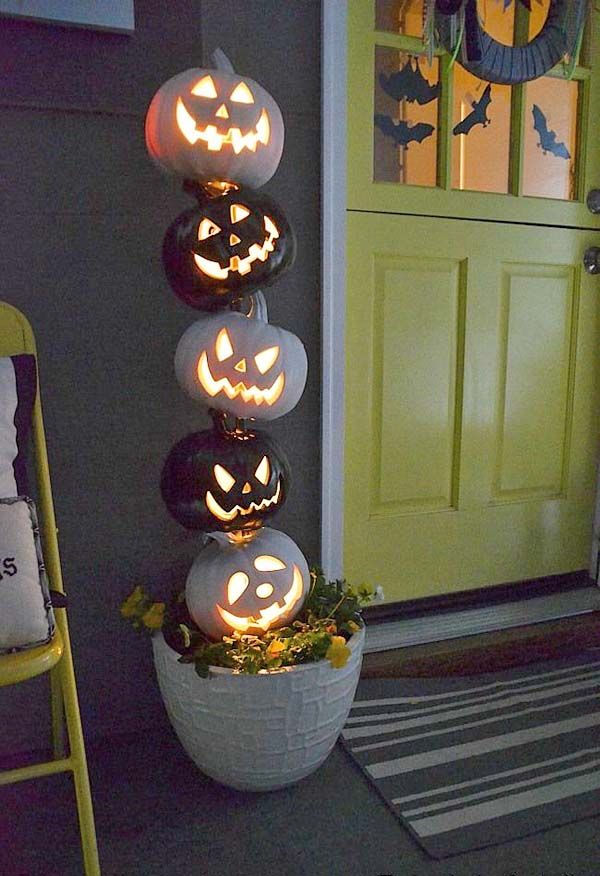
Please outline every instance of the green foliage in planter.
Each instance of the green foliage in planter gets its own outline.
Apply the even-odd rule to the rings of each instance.
[[[162,631],[168,644],[179,653],[181,663],[193,663],[198,674],[206,678],[212,665],[250,674],[281,669],[328,658],[334,667],[344,666],[350,654],[346,641],[363,626],[361,609],[376,598],[381,598],[381,590],[366,584],[355,590],[345,580],[327,581],[320,569],[313,567],[311,571],[311,589],[302,611],[290,626],[269,630],[260,637],[236,632],[218,642],[211,642],[196,626],[188,613],[183,591],[175,593],[165,608],[162,623]],[[139,586],[121,608],[121,613],[139,628],[152,629],[143,619],[151,606],[161,606],[163,603],[153,603]],[[144,614],[139,616],[133,611],[137,603]],[[156,615],[161,611],[157,607],[152,614]]]

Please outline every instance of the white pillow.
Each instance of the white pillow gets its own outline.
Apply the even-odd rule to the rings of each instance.
[[[0,653],[22,650],[48,642],[53,635],[55,624],[41,548],[37,518],[34,503],[26,497],[0,499]]]

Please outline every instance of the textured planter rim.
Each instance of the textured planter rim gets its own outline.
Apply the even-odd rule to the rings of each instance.
[[[230,675],[238,678],[242,677],[255,679],[260,678],[267,678],[285,673],[295,672],[308,669],[323,663],[329,662],[326,657],[321,660],[308,662],[287,667],[283,667],[273,670],[262,670],[255,674],[246,673],[230,668],[210,665],[208,668],[209,672],[207,680],[213,677]],[[366,624],[363,622],[361,629],[352,635],[346,643],[352,653],[359,646],[360,642],[364,640],[366,633]],[[165,640],[164,645],[180,657],[179,652],[172,648]],[[158,631],[154,636],[164,638],[162,631]],[[194,664],[179,664],[182,666],[189,666],[194,670]],[[330,664],[332,670],[336,672],[336,668]]]

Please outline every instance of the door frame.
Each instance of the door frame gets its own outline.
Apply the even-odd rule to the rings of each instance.
[[[343,577],[344,484],[345,346],[346,259],[347,91],[347,0],[322,0],[321,33],[322,82],[321,87],[322,156],[321,160],[322,182],[322,294],[321,317],[322,348],[321,363],[322,370],[321,505],[321,563],[326,574],[333,578]],[[596,509],[590,557],[590,573],[600,587],[600,475],[596,496]]]
[[[346,142],[347,58],[347,0],[322,0],[321,42],[322,48],[321,116],[322,126],[322,200],[321,204],[322,240],[322,282],[321,329],[322,345],[321,366],[322,370],[321,525],[321,561],[324,571],[332,578],[343,577],[344,471],[345,340],[346,262],[346,176],[347,154]]]

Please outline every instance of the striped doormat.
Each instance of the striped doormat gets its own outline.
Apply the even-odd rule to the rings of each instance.
[[[538,664],[517,670],[466,678],[426,679],[362,679],[342,737],[344,746],[400,820],[430,856],[441,858],[496,844],[600,813],[600,662],[598,650],[573,660]]]

